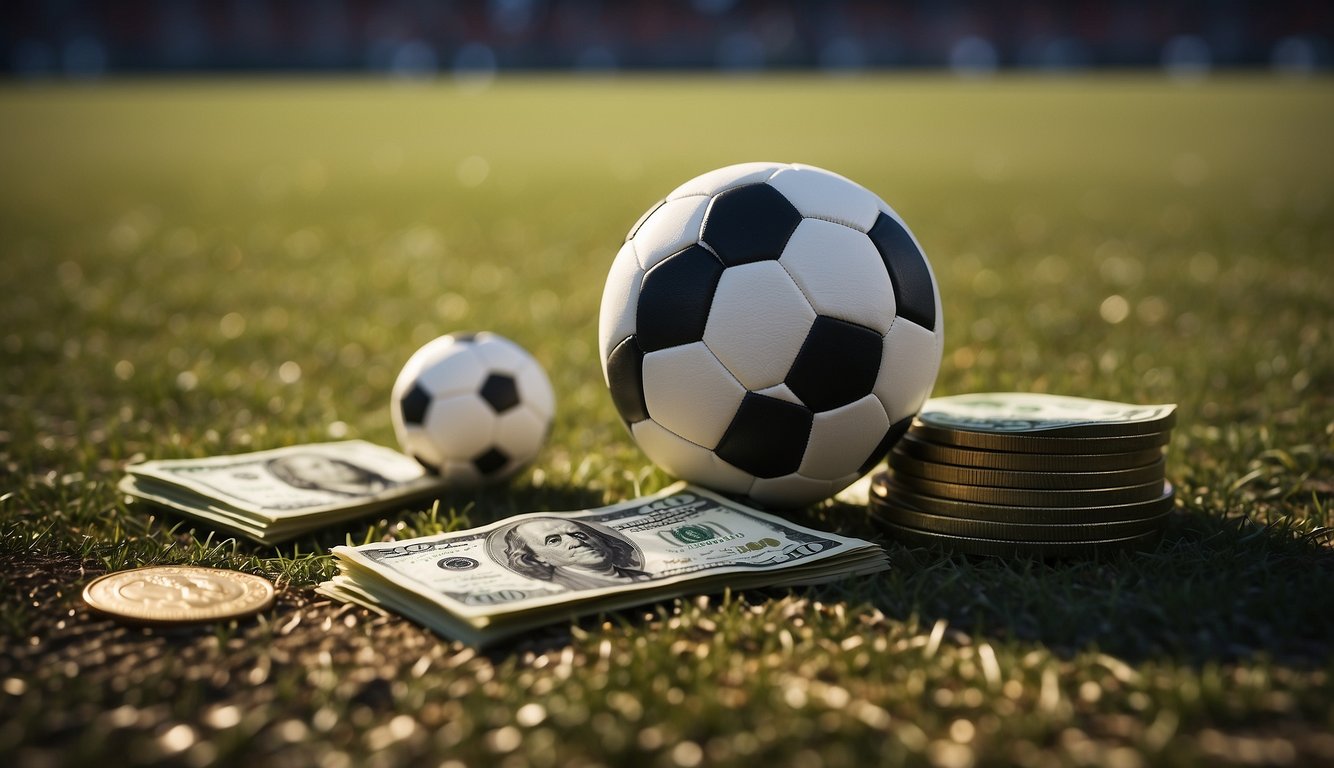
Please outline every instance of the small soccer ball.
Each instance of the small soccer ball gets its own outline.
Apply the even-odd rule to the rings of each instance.
[[[648,211],[630,231],[610,269],[602,299],[599,334],[600,357],[613,402],[641,449],[657,464],[678,477],[769,506],[801,506],[829,497],[872,469],[902,435],[932,389],[942,356],[942,313],[935,277],[920,245],[894,210],[870,191],[837,174],[810,166],[749,162],[712,171],[685,183]]]
[[[506,478],[534,459],[545,441],[554,414],[555,400],[552,385],[540,364],[526,350],[500,335],[485,332],[474,334],[452,334],[433,339],[410,357],[392,388],[392,423],[402,450],[451,486],[465,488]]]

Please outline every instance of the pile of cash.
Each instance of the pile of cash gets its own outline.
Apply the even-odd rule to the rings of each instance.
[[[882,571],[890,567],[883,549],[868,542],[813,530],[750,508],[695,487],[680,484],[655,495],[592,510],[520,515],[474,529],[394,542],[333,549],[341,573],[317,588],[325,595],[380,611],[399,613],[447,637],[480,646],[548,624],[587,614],[615,610],[691,593],[760,587],[808,585]]]
[[[1165,480],[1163,447],[1169,443],[1176,405],[1134,405],[1072,397],[1017,393],[989,393],[930,399],[889,458],[890,469],[872,478],[870,507],[893,536],[912,544],[942,544],[969,555],[1071,557],[1130,548],[1141,549],[1156,545],[1173,504],[1173,487]]]
[[[297,446],[230,456],[183,460],[151,461],[128,466],[118,488],[133,499],[162,506],[263,543],[279,542],[344,521],[405,504],[440,490],[439,478],[427,473],[416,461],[393,450],[363,441],[349,441]]]

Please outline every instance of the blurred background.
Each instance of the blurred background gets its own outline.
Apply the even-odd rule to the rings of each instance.
[[[342,0],[10,0],[0,5],[0,67],[12,77],[94,79],[108,74],[176,72],[364,72],[409,77],[546,69],[600,72],[654,69],[716,70],[750,72],[774,69],[813,69],[844,72],[898,68],[947,68],[969,76],[1010,68],[1060,72],[1102,67],[1164,69],[1171,75],[1196,78],[1217,69],[1270,69],[1293,76],[1329,70],[1334,60],[1334,4],[1325,0],[1156,2],[1152,0],[975,2],[835,0],[457,0],[453,2]]]

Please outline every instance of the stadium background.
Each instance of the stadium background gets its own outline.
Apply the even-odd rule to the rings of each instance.
[[[1334,5],[1319,0],[1179,2],[1140,0],[1057,2],[917,2],[733,0],[472,0],[453,2],[342,0],[125,0],[121,2],[16,0],[0,5],[0,69],[19,78],[68,77],[88,80],[110,74],[185,71],[379,72],[408,77],[542,69],[582,70],[699,69],[751,72],[769,69],[815,68],[841,72],[890,68],[947,68],[973,76],[1008,67],[1062,72],[1096,67],[1165,68],[1170,74],[1195,77],[1220,68],[1271,68],[1286,74],[1308,74],[1330,68],[1334,35]]]

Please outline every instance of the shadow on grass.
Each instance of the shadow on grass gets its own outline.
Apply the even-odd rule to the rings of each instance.
[[[863,599],[895,618],[915,616],[928,626],[942,618],[958,629],[975,631],[1002,640],[1037,641],[1063,654],[1093,648],[1130,660],[1167,656],[1193,663],[1231,660],[1261,655],[1296,664],[1324,665],[1334,644],[1334,550],[1298,530],[1257,526],[1248,520],[1183,513],[1174,516],[1161,543],[1151,552],[1125,553],[1088,560],[1047,561],[966,557],[938,548],[911,548],[892,541],[885,542],[895,568],[890,573],[841,594],[844,600]]]
[[[1334,551],[1319,539],[1294,529],[1258,526],[1245,519],[1184,512],[1174,515],[1161,543],[1151,552],[1124,553],[1092,559],[1053,561],[968,557],[937,548],[908,547],[886,537],[860,508],[837,505],[789,515],[795,522],[883,542],[894,566],[881,576],[815,587],[809,594],[827,603],[870,604],[896,620],[915,618],[926,627],[942,619],[958,630],[974,631],[999,641],[1038,642],[1063,655],[1094,648],[1133,661],[1165,656],[1196,664],[1261,656],[1303,666],[1325,664],[1334,641]],[[551,486],[525,499],[521,509],[503,487],[443,497],[434,517],[420,505],[411,510],[381,514],[349,526],[278,545],[238,544],[239,553],[264,559],[323,551],[346,541],[379,540],[390,533],[399,538],[483,525],[521,512],[582,509],[603,504],[602,494],[584,488]],[[667,605],[668,601],[557,624],[486,650],[495,662],[522,651],[542,652],[568,646],[574,628],[592,629],[605,620],[635,626]],[[186,520],[200,536],[209,528]],[[325,558],[316,558],[317,567],[332,569]]]

